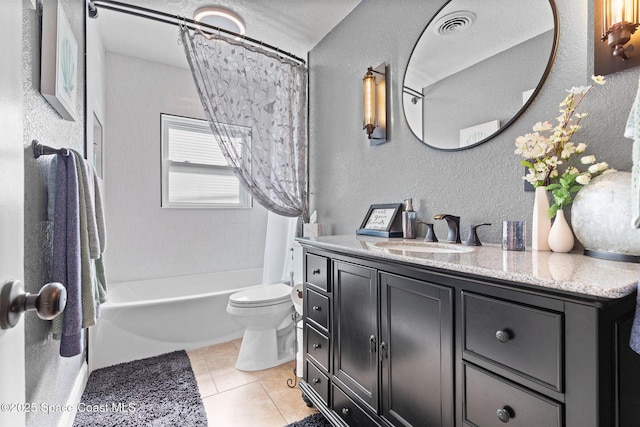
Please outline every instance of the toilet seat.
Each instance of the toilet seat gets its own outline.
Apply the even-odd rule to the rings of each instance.
[[[276,283],[278,284],[268,285],[235,293],[230,296],[227,304],[232,307],[243,308],[253,308],[277,305],[285,303],[292,305],[291,296],[291,287],[283,283]]]

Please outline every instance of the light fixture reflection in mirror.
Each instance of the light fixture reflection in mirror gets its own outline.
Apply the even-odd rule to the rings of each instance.
[[[505,2],[480,2],[476,0],[449,0],[431,19],[416,43],[406,69],[403,85],[403,104],[405,117],[412,131],[422,142],[436,149],[452,151],[473,147],[487,141],[507,128],[525,111],[539,91],[551,68],[556,50],[558,34],[558,21],[554,0],[513,0]],[[476,138],[463,140],[460,132],[480,128],[483,133],[475,132]],[[493,123],[499,123],[497,130]]]

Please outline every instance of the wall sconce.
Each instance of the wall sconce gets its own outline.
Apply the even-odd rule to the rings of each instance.
[[[594,61],[594,74],[610,74],[633,66],[640,65],[640,55],[628,55],[634,49],[632,37],[640,25],[639,7],[638,0],[596,0],[594,6]],[[636,45],[639,38],[635,37]]]
[[[602,7],[603,5],[602,28],[603,32],[601,41],[607,40],[609,46],[612,50],[612,55],[626,61],[628,58],[626,50],[633,51],[632,45],[625,49],[624,45],[629,41],[639,25],[637,0],[602,0]]]
[[[387,141],[386,129],[386,125],[388,121],[386,103],[387,96],[386,77],[386,65],[382,64],[377,67],[369,67],[363,79],[363,127],[372,145],[377,145]]]

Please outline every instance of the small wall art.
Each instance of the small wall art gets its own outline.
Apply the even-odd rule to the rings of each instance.
[[[40,91],[45,98],[60,115],[64,120],[75,121],[77,92],[78,45],[64,11],[58,0],[43,0],[42,18],[41,83]]]

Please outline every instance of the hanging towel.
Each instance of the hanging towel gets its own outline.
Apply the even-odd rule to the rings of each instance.
[[[640,80],[637,93],[628,118],[625,130],[624,136],[634,140],[632,152],[632,158],[633,162],[632,171],[632,192],[631,190],[632,226],[635,228],[640,228]]]
[[[632,152],[632,158],[633,162],[632,171],[631,198],[632,227],[640,228],[640,80],[639,80],[637,93],[629,115],[625,130],[624,136],[634,140]],[[638,285],[638,293],[635,316],[630,339],[630,347],[639,354],[640,352],[640,279]]]
[[[92,199],[87,182],[88,176],[87,177],[85,162],[81,155],[72,150],[71,154],[75,157],[78,176],[79,208],[80,226],[81,272],[81,291],[82,313],[82,325],[84,328],[95,325],[96,321],[95,280],[95,267],[93,259],[92,261],[89,234],[89,227],[92,222],[95,229],[95,218]],[[99,245],[96,242],[96,252]],[[94,216],[91,222],[90,216]]]
[[[60,282],[65,286],[67,293],[67,302],[63,315],[56,318],[52,326],[54,336],[59,336],[61,340],[60,347],[60,355],[64,357],[71,357],[82,353],[82,314],[81,291],[81,255],[78,177],[74,156],[57,155],[55,183],[55,199],[53,233],[53,252],[52,281]]]

